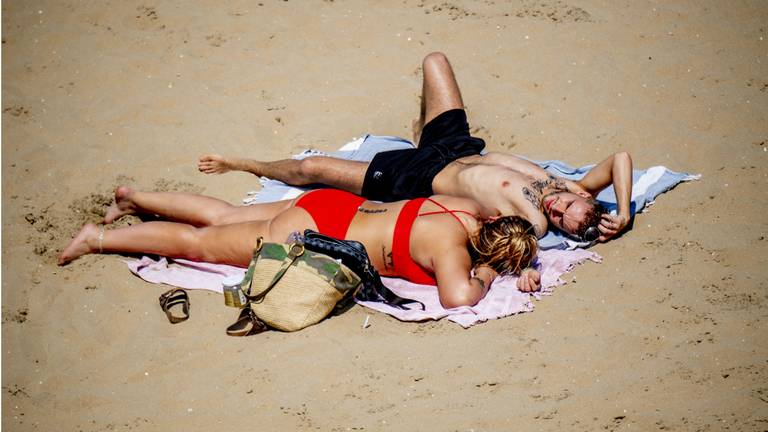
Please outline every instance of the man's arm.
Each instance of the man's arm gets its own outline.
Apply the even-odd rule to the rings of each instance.
[[[619,152],[608,157],[593,168],[580,180],[575,183],[583,188],[594,197],[601,191],[607,187],[613,184],[618,208],[617,216],[605,215],[601,221],[599,228],[602,234],[599,240],[605,241],[622,231],[629,222],[631,216],[630,211],[630,204],[632,189],[632,160],[629,154],[625,152]]]

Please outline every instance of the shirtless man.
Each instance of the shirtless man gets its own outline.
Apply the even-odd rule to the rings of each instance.
[[[630,220],[630,203],[632,183],[632,160],[626,152],[613,154],[594,167],[578,182],[554,176],[527,160],[511,155],[493,152],[479,155],[485,144],[483,140],[470,135],[462,98],[452,69],[445,54],[432,52],[423,60],[423,87],[420,119],[414,123],[414,138],[419,143],[417,149],[397,150],[377,154],[371,162],[352,161],[330,157],[315,156],[300,160],[291,159],[268,162],[246,159],[228,158],[211,154],[200,156],[198,169],[207,174],[244,171],[299,186],[320,183],[346,190],[372,200],[387,202],[441,194],[472,198],[482,205],[484,216],[503,215],[520,215],[532,223],[538,237],[544,237],[550,223],[574,239],[591,242],[608,240],[623,230]],[[609,215],[593,198],[610,184],[614,186],[618,207],[617,216]]]

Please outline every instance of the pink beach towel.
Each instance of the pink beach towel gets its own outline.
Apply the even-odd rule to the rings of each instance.
[[[402,297],[418,300],[425,304],[425,310],[415,309],[403,310],[378,302],[357,302],[374,310],[389,314],[403,321],[420,321],[445,318],[467,328],[477,323],[530,311],[534,308],[531,296],[539,300],[542,295],[551,295],[555,287],[566,283],[560,277],[569,271],[576,265],[588,260],[600,263],[601,257],[595,253],[580,248],[570,251],[556,250],[540,251],[538,255],[539,263],[536,268],[541,272],[542,291],[531,294],[521,292],[516,288],[517,276],[506,276],[495,278],[487,294],[477,305],[446,309],[439,302],[437,287],[414,284],[398,278],[383,278],[384,284],[394,292]]]
[[[421,301],[425,304],[425,310],[402,310],[379,302],[357,302],[366,307],[389,314],[400,320],[407,321],[419,321],[446,318],[466,328],[477,323],[533,310],[531,295],[517,290],[515,276],[498,277],[493,283],[486,297],[475,306],[446,309],[440,305],[436,287],[414,284],[398,278],[384,278],[384,284],[400,296]],[[140,260],[126,261],[130,270],[139,277],[151,283],[162,283],[188,289],[203,289],[221,293],[223,280],[230,275],[244,275],[245,269],[232,266],[163,258],[156,260],[145,256]],[[539,298],[541,294],[550,295],[554,287],[566,283],[560,278],[563,274],[571,270],[574,266],[587,260],[601,262],[601,257],[595,253],[581,249],[568,251],[558,250],[540,251],[538,257],[539,262],[537,269],[541,272],[542,291],[532,295]]]

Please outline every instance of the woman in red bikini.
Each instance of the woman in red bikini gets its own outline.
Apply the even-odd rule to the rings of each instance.
[[[400,277],[418,284],[437,285],[441,303],[447,308],[475,304],[484,297],[494,277],[505,272],[521,274],[517,287],[523,291],[535,291],[539,285],[539,274],[529,266],[537,251],[536,236],[529,222],[517,216],[494,218],[480,214],[481,207],[473,200],[450,196],[440,196],[388,203],[372,202],[353,194],[335,189],[323,189],[306,192],[296,199],[240,207],[207,196],[172,192],[141,192],[121,185],[116,191],[114,204],[107,210],[103,223],[108,224],[127,214],[153,214],[170,221],[153,221],[107,231],[93,224],[86,224],[59,256],[59,264],[63,265],[85,254],[112,252],[147,253],[199,261],[247,267],[251,259],[252,249],[259,236],[270,242],[285,242],[292,232],[310,229],[341,239],[353,239],[363,243],[375,267],[383,276]]]

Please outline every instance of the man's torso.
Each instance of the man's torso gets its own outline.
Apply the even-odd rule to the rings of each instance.
[[[567,190],[570,182],[550,175],[545,170],[526,160],[512,156],[489,153],[482,156],[470,156],[459,159],[448,165],[435,176],[432,185],[435,194],[446,194],[471,198],[481,204],[484,213],[492,215],[519,215],[530,221],[536,228],[536,233],[540,237],[546,233],[548,223],[542,207],[542,195],[547,191],[556,190]]]

